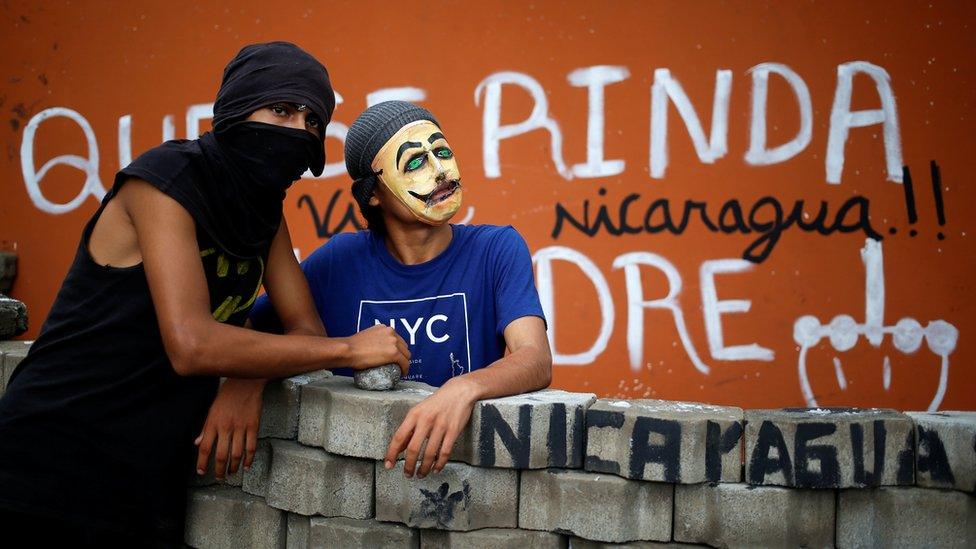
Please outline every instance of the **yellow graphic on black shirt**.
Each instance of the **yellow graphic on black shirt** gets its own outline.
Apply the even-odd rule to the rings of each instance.
[[[213,318],[219,322],[225,322],[234,314],[247,309],[253,304],[260,292],[265,266],[263,258],[259,257],[256,258],[259,270],[254,289],[247,300],[241,303],[244,299],[244,295],[234,295],[225,297],[212,313]],[[217,257],[215,274],[220,279],[226,278],[231,272],[231,261],[222,251]],[[233,260],[233,271],[239,278],[247,275],[250,270],[253,260],[249,259]],[[217,252],[216,248],[208,248],[200,252],[201,260]]]

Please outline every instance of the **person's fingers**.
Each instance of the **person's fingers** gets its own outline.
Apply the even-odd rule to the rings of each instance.
[[[431,429],[431,424],[426,421],[419,421],[407,446],[405,457],[404,471],[406,478],[412,478],[416,471],[417,460],[423,448],[423,446]]]
[[[211,425],[205,425],[203,432],[197,438],[195,443],[198,447],[198,454],[197,458],[196,471],[198,475],[204,475],[207,467],[216,433],[216,431]]]
[[[392,437],[386,454],[384,460],[384,465],[386,469],[391,469],[394,465],[399,455],[405,448],[414,429],[415,421],[412,416],[408,416],[397,430]]]
[[[444,438],[446,429],[443,424],[436,424],[431,431],[428,437],[427,443],[423,453],[418,474],[419,479],[425,478],[431,470],[438,456],[439,449]]]
[[[436,463],[434,464],[433,471],[438,474],[445,466],[453,450],[453,447],[459,435],[460,431],[457,429],[449,428],[445,435],[437,456]]]
[[[253,462],[257,446],[258,434],[256,429],[252,428],[248,428],[246,432],[245,454],[244,463],[244,468],[249,469]]]
[[[215,477],[219,480],[223,480],[226,474],[231,434],[228,430],[221,430],[218,434],[215,450]]]
[[[396,364],[400,367],[402,376],[406,376],[409,371],[409,366],[410,366],[408,357],[402,354],[398,354],[396,361]]]
[[[236,473],[240,467],[243,456],[246,433],[243,428],[235,428],[231,434],[231,449],[230,456],[229,473],[232,474]]]
[[[410,355],[409,349],[406,343],[401,339],[403,338],[398,338],[396,345],[397,351],[409,359]]]

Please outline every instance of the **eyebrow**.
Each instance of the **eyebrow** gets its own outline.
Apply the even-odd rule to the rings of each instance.
[[[408,141],[402,144],[401,144],[397,152],[396,159],[396,164],[399,165],[400,158],[405,151],[412,148],[419,148],[423,145],[418,142]]]
[[[431,134],[428,139],[428,143],[432,144],[439,139],[446,139],[444,135],[443,134],[439,132],[434,132],[436,133]]]

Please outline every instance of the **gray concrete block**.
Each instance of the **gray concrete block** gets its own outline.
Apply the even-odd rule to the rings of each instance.
[[[976,491],[976,412],[947,411],[934,413],[914,412],[907,413],[915,421],[916,433],[916,484],[920,486],[956,489],[971,492]]]
[[[259,433],[260,438],[272,437],[284,439],[295,439],[298,433],[298,429],[301,393],[301,389],[304,385],[333,376],[329,370],[320,370],[287,378],[272,381],[268,383],[264,391]]]
[[[676,485],[674,499],[674,539],[681,542],[702,543],[717,547],[761,546],[766,547],[828,547],[834,544],[835,494],[830,490],[795,489],[722,483],[717,484]]]
[[[598,542],[575,537],[569,539],[569,549],[653,549],[678,549],[682,548],[687,549],[694,547],[708,547],[707,545],[682,543],[678,542],[641,542],[619,543]]]
[[[0,339],[8,339],[19,335],[27,331],[28,327],[28,314],[27,309],[24,303],[16,299],[0,294]]]
[[[211,452],[210,458],[207,465],[204,475],[198,475],[194,472],[190,475],[189,485],[193,487],[198,487],[209,486],[219,484],[238,487],[242,487],[245,471],[243,467],[239,467],[236,473],[229,473],[229,464],[223,480],[217,480],[215,473],[215,453]]]
[[[558,390],[544,390],[531,393],[477,402],[472,412],[470,433],[472,453],[469,457],[460,452],[451,459],[466,461],[474,465],[488,467],[508,467],[521,469],[554,467],[565,468],[578,468],[582,466],[585,410],[597,399],[592,393],[574,393]]]
[[[309,549],[309,541],[310,517],[292,513],[287,514],[287,536],[286,549]]]
[[[286,521],[284,513],[267,505],[261,498],[244,493],[238,488],[226,486],[213,486],[189,491],[186,519],[185,544],[201,549],[213,548],[246,549],[284,548],[286,543]]]
[[[418,548],[420,536],[418,531],[399,524],[385,523],[374,520],[365,520],[342,517],[331,518],[313,517],[310,521],[308,548],[313,549],[338,547],[345,548],[376,549]]]
[[[441,472],[430,475],[424,479],[404,477],[404,461],[400,461],[390,470],[385,469],[382,462],[376,462],[376,520],[400,522],[412,527],[465,531],[490,527],[513,528],[517,526],[518,514],[518,472],[510,469],[477,468],[461,463],[449,462]]]
[[[415,382],[401,382],[396,389],[388,391],[367,391],[356,388],[352,379],[346,376],[336,376],[331,378],[312,383],[303,387],[298,439],[305,445],[320,447],[334,454],[380,460],[385,456],[390,440],[410,409],[434,392],[434,387]]]
[[[271,439],[271,465],[268,477],[266,501],[273,507],[305,515],[342,516],[353,518],[371,518],[373,507],[373,462],[329,454],[321,449],[305,447],[295,442]]]
[[[572,535],[592,540],[610,542],[647,541],[667,541],[671,539],[672,523],[673,484],[629,481],[613,475],[556,469],[523,471],[521,475],[518,524],[520,528],[540,530]]]
[[[0,393],[4,392],[14,371],[27,354],[33,341],[0,341]]]
[[[589,471],[615,474],[626,478],[670,482],[668,483],[737,482],[741,480],[741,443],[743,411],[739,408],[692,403],[655,400],[622,400],[600,399],[586,411],[587,441],[585,469]]]
[[[777,485],[806,488],[828,488],[869,487],[885,485],[911,485],[914,481],[914,425],[908,416],[891,410],[834,408],[816,409],[750,410],[745,413],[745,460],[746,482],[758,485]]]
[[[259,440],[251,467],[243,472],[242,487],[244,492],[261,497],[266,497],[272,458],[272,447],[269,440]]]
[[[837,512],[836,540],[839,547],[934,547],[951,548],[976,547],[976,497],[960,492],[911,487],[888,487],[868,490],[844,490],[839,493]]]
[[[380,391],[392,390],[402,378],[402,372],[398,364],[387,364],[381,366],[360,370],[354,371],[354,383],[357,388],[365,390]]]
[[[487,528],[468,532],[457,532],[437,530],[422,530],[420,537],[420,549],[563,549],[567,547],[567,541],[564,536],[548,532],[505,528]]]

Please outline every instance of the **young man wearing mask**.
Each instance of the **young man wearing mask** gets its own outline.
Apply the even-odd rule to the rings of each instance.
[[[378,325],[394,326],[407,342],[412,356],[408,378],[441,387],[410,411],[389,444],[384,466],[392,468],[399,454],[405,450],[405,475],[423,477],[444,467],[476,401],[542,389],[550,383],[551,359],[543,314],[533,279],[530,253],[522,237],[511,227],[448,224],[462,203],[461,174],[447,139],[430,111],[405,102],[391,101],[371,106],[352,124],[346,137],[345,156],[347,170],[354,181],[352,191],[368,224],[368,231],[336,235],[301,264],[328,335],[348,336]],[[259,299],[250,318],[257,329],[276,329],[270,305],[278,296]]]
[[[339,338],[326,338],[295,257],[281,210],[286,188],[307,169],[320,174],[324,164],[324,128],[334,109],[334,94],[325,67],[293,44],[278,42],[247,46],[227,65],[214,107],[213,129],[198,140],[170,141],[145,153],[117,174],[114,185],[84,229],[77,254],[38,338],[14,374],[0,404],[0,530],[5,540],[39,546],[178,546],[182,543],[186,479],[197,450],[216,451],[218,471],[222,475],[229,452],[233,471],[242,458],[249,464],[256,444],[257,425],[237,422],[218,413],[228,401],[240,409],[259,408],[264,379],[342,365],[362,368],[393,362],[407,370],[409,355],[403,340],[387,326]],[[242,328],[262,282],[273,297],[286,335],[265,334]],[[218,389],[220,376],[256,379],[229,379]],[[211,403],[215,409],[201,433]]]

